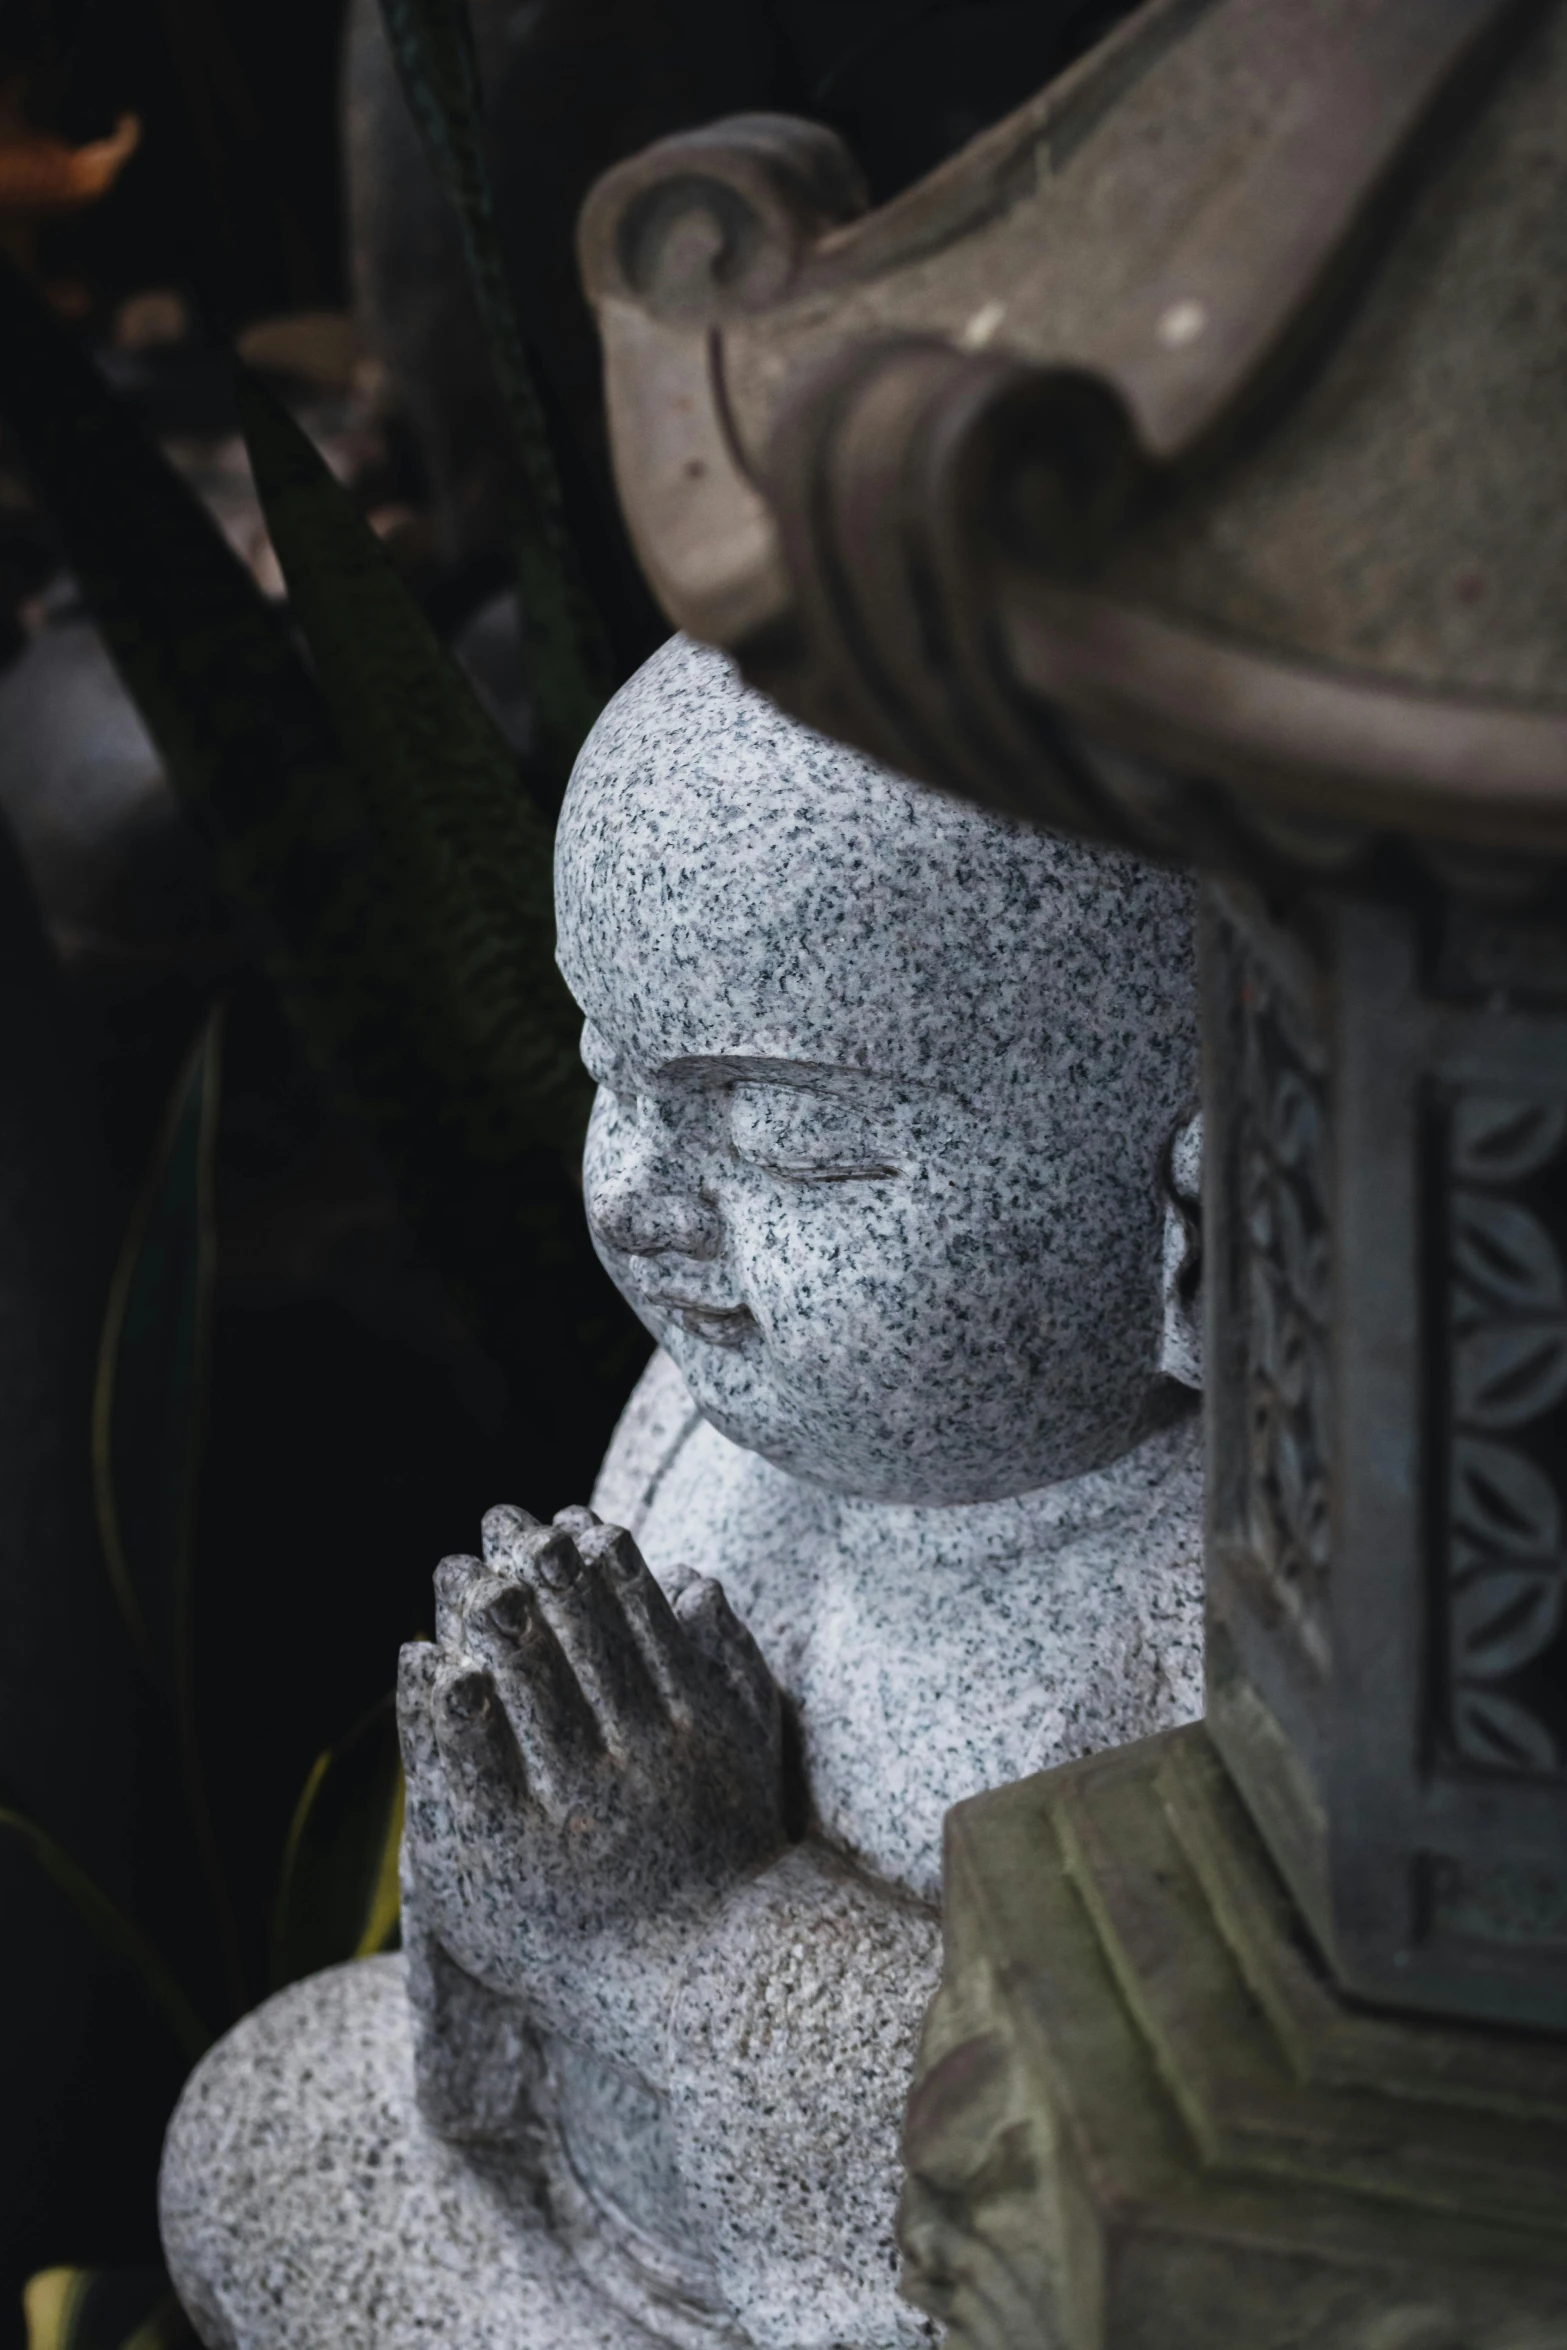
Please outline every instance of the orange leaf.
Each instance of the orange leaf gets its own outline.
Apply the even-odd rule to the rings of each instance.
[[[0,224],[11,225],[69,213],[94,203],[109,190],[141,140],[141,123],[134,114],[126,113],[108,137],[74,148],[48,135],[26,130],[7,136],[0,130]]]

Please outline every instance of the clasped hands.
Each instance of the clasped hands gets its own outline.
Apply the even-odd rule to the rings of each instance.
[[[779,1694],[757,1647],[715,1581],[689,1574],[666,1597],[627,1533],[571,1508],[546,1527],[515,1508],[498,1508],[483,1520],[483,1558],[450,1557],[436,1570],[436,1639],[403,1648],[397,1708],[407,1781],[406,1849],[425,1924],[469,1974],[495,1991],[524,1998],[539,2022],[654,2076],[675,1980],[725,1892],[784,1846]]]

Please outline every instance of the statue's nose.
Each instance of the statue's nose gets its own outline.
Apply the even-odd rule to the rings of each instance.
[[[717,1210],[701,1189],[699,1169],[690,1153],[675,1147],[661,1120],[618,1121],[614,1135],[599,1137],[585,1164],[585,1203],[590,1222],[609,1248],[636,1255],[674,1253],[709,1259],[721,1252],[722,1229]]]

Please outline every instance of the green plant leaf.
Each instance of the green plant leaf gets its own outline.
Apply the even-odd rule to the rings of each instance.
[[[92,1413],[92,1466],[99,1531],[110,1578],[150,1675],[172,1706],[186,1802],[236,2015],[248,2004],[239,1939],[207,1796],[197,1712],[194,1635],[197,1510],[209,1395],[216,1246],[214,1186],[221,1079],[222,1005],[209,1013],[176,1080],[112,1280],[101,1334]]]
[[[339,779],[342,764],[324,707],[280,613],[271,608],[198,499],[17,271],[0,263],[0,417],[60,533],[80,587],[187,808],[215,844],[233,893],[261,909],[305,957],[322,906],[331,906],[362,834]]]
[[[374,1128],[377,1096],[397,1092],[398,1015],[406,991],[406,955],[385,902],[373,836],[320,694],[280,612],[271,609],[205,509],[61,325],[14,270],[0,262],[0,418],[58,529],[79,585],[188,813],[211,842],[230,898],[260,917],[275,975],[319,1066],[347,1083]],[[379,1135],[396,1172],[396,1136]]]
[[[355,968],[365,973],[364,1013],[354,1029],[356,1079],[432,1256],[466,1299],[493,1356],[507,1371],[539,1462],[575,1461],[624,1391],[644,1341],[593,1257],[573,1171],[593,1093],[577,1054],[578,1016],[554,963],[550,831],[522,789],[508,748],[409,595],[385,551],[287,412],[257,383],[240,377],[240,408],[271,536],[374,837],[375,894],[360,917],[383,941],[372,957],[361,939],[340,939],[337,984],[346,994]],[[374,1061],[376,1004],[382,1006],[386,1061]]]
[[[337,1745],[318,1756],[302,1792],[288,1833],[275,1906],[272,1945],[272,1979],[274,1989],[323,1967],[393,1947],[399,1916],[398,1861],[403,1819],[403,1782],[393,1699],[380,1701]]]
[[[92,1448],[95,1501],[102,1544],[115,1591],[151,1672],[164,1693],[174,1697],[187,1667],[196,1509],[209,1373],[215,1249],[213,1183],[221,1072],[221,1009],[206,1020],[176,1082],[111,1284],[100,1345],[93,1403]]]
[[[391,898],[403,911],[403,936],[417,979],[405,1012],[424,1061],[441,1065],[450,1092],[467,1105],[465,1148],[492,1161],[540,1139],[576,1150],[592,1094],[577,1052],[580,1018],[554,963],[551,830],[521,786],[510,748],[421,612],[373,531],[285,407],[242,369],[238,389],[241,418],[270,535],[330,713],[379,844],[379,861]]]
[[[508,932],[531,920],[545,927],[523,952],[551,991],[545,862],[533,840],[520,870],[506,870],[522,825],[518,782],[504,834],[456,861],[487,883],[482,904],[463,904],[449,860],[438,865],[452,926],[428,991],[423,954],[430,944],[425,867],[384,829],[408,798],[363,796],[363,768],[345,760],[322,695],[283,616],[269,606],[204,509],[61,326],[14,271],[0,263],[0,418],[61,534],[78,581],[187,810],[213,844],[229,896],[255,916],[275,980],[315,1061],[377,1143],[423,1252],[468,1303],[490,1352],[512,1378],[544,1451],[597,1424],[626,1382],[638,1341],[591,1255],[564,1155],[573,1153],[585,1113],[587,1085],[555,1060],[559,1039],[549,1022],[538,1094],[512,1082],[533,1044],[504,1033],[489,992],[497,969],[514,985],[517,949],[493,927],[501,903]],[[368,576],[378,610],[393,600],[385,579],[362,564],[362,549],[326,592],[343,593],[349,576]],[[438,764],[423,776],[427,840],[446,787]],[[469,952],[473,1002],[445,981],[460,950]],[[460,832],[479,821],[482,793],[462,790]],[[489,1070],[480,1049],[485,1033],[503,1049],[505,1067]],[[436,1007],[458,1004],[458,1033],[444,1031]],[[292,556],[297,592],[313,600],[296,551]],[[547,992],[527,1006],[529,1021],[551,1000]],[[407,794],[412,770],[402,764],[396,791]]]
[[[45,1831],[21,1812],[0,1805],[0,1830],[22,1842],[31,1852],[39,1867],[70,1903],[104,1948],[133,1974],[190,2064],[194,2064],[211,2043],[212,2034],[148,1936]]]
[[[603,623],[592,604],[566,528],[559,478],[542,405],[530,369],[498,242],[483,146],[483,114],[478,63],[466,0],[381,0],[383,20],[400,81],[434,169],[455,209],[496,375],[510,415],[530,508],[519,520],[517,544],[519,595],[542,762],[558,787],[610,688],[610,669]]]
[[[157,2267],[56,2267],[34,2274],[23,2289],[27,2350],[182,2350],[197,2339],[173,2292],[166,2271]]]

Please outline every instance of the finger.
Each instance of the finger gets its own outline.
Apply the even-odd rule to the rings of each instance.
[[[465,1646],[484,1666],[511,1732],[529,1791],[551,1818],[563,1819],[576,1807],[583,1791],[583,1779],[602,1744],[592,1710],[531,1587],[509,1575],[489,1575],[471,1589],[464,1627]]]
[[[481,1561],[466,1555],[452,1555],[441,1560],[434,1573],[435,1618],[436,1641],[443,1647],[450,1649],[460,1645],[460,1624],[467,1593],[474,1578],[482,1572]]]
[[[509,1551],[507,1563],[534,1596],[595,1717],[606,1745],[619,1755],[626,1752],[640,1731],[658,1717],[656,1691],[612,1590],[595,1562],[564,1529],[551,1528],[523,1536]]]
[[[498,1793],[515,1791],[516,1765],[506,1722],[494,1685],[485,1668],[466,1659],[456,1664],[440,1663],[430,1687],[430,1716],[440,1761],[451,1793],[465,1797],[469,1805],[482,1809],[492,1808]]]
[[[772,1677],[752,1634],[731,1608],[721,1583],[709,1578],[696,1577],[684,1588],[675,1603],[675,1619],[688,1639],[720,1671],[730,1688],[752,1714],[762,1721],[771,1721],[778,1700]]]
[[[529,1533],[540,1531],[540,1522],[516,1505],[504,1504],[493,1508],[484,1515],[481,1529],[484,1564],[493,1565],[506,1554],[515,1543]]]
[[[682,1635],[668,1600],[647,1566],[631,1534],[620,1528],[602,1526],[577,1540],[578,1553],[599,1578],[617,1611],[666,1717],[681,1727],[689,1725],[692,1715]]]
[[[592,1510],[582,1505],[572,1505],[555,1514],[552,1523],[555,1528],[562,1529],[575,1536],[579,1536],[599,1527],[601,1522]]]
[[[406,1785],[405,1846],[412,1849],[435,1850],[451,1837],[452,1807],[436,1738],[431,1702],[441,1654],[431,1642],[407,1643],[399,1652],[396,1715]]]
[[[520,1760],[489,1676],[467,1659],[455,1665],[438,1657],[433,1675],[425,1667],[419,1678],[428,1678],[426,1713],[434,1755],[421,1757],[418,1778],[410,1778],[406,1831],[412,1848],[439,1877],[464,1850],[488,1843],[501,1823],[513,1821],[526,1802]]]
[[[440,1655],[433,1643],[421,1641],[407,1643],[399,1651],[396,1706],[397,1727],[404,1771],[410,1787],[432,1781],[439,1776],[439,1760],[430,1713],[430,1699]]]

